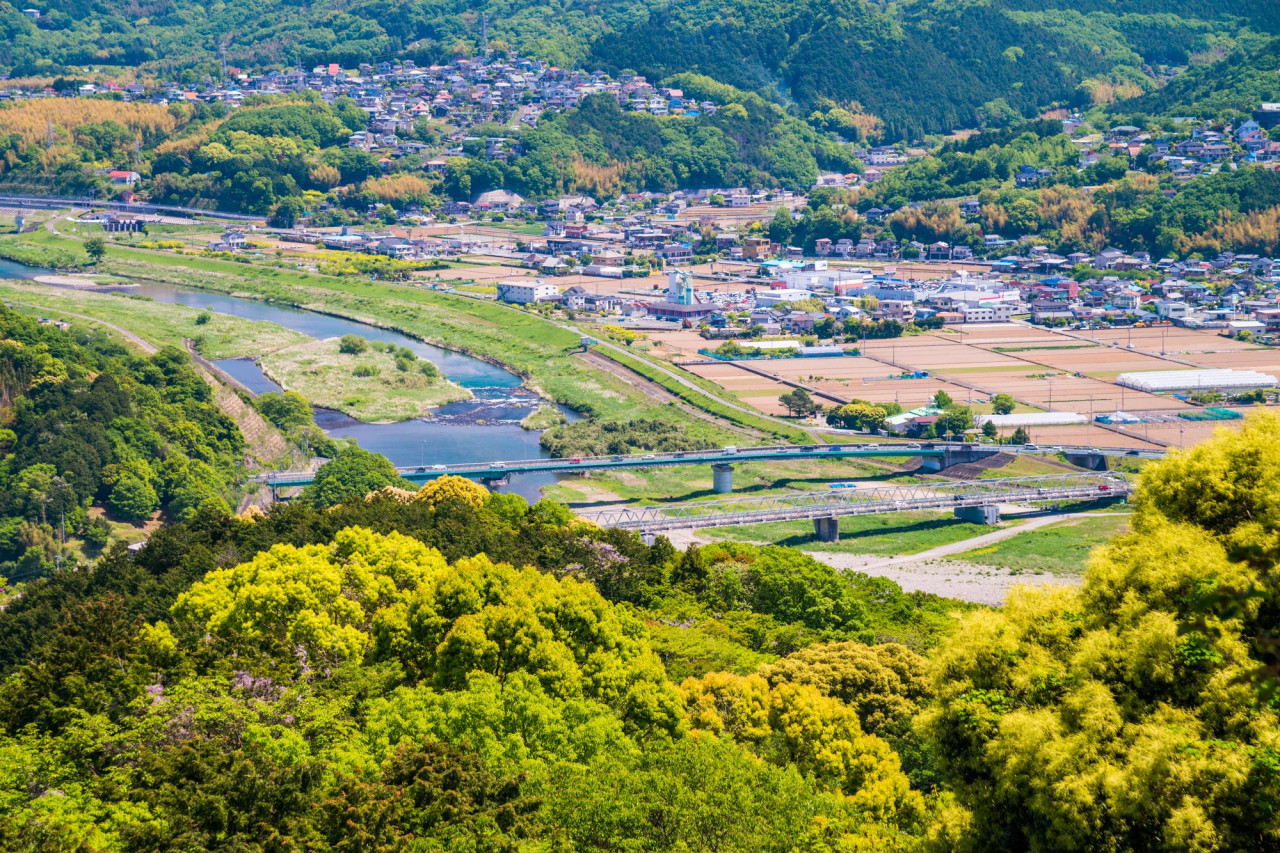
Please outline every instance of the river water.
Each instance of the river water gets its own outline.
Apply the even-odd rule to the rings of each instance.
[[[163,303],[177,304],[256,321],[270,322],[321,340],[353,333],[370,340],[395,343],[436,364],[447,378],[471,391],[475,398],[442,406],[426,417],[388,424],[363,423],[337,411],[316,409],[316,422],[331,438],[351,438],[367,450],[383,454],[399,467],[534,458],[547,455],[539,449],[539,432],[521,429],[519,422],[539,406],[540,399],[522,386],[521,378],[504,369],[467,355],[427,344],[400,333],[310,311],[265,303],[212,292],[189,290],[161,284],[144,284],[127,289]],[[249,358],[219,360],[214,363],[256,394],[279,389]],[[554,474],[514,476],[501,490],[537,501],[541,488],[558,480]],[[0,259],[0,278],[29,279],[57,273]],[[579,416],[560,407],[571,421]]]

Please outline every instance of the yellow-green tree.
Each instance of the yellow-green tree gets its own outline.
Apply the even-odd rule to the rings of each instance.
[[[926,660],[901,644],[892,643],[870,646],[855,641],[812,645],[778,661],[761,667],[759,671],[772,685],[787,683],[811,685],[825,695],[839,700],[849,706],[857,716],[864,731],[875,733],[883,727],[907,720],[915,713],[919,701],[927,694]]]
[[[1273,703],[1261,701],[1251,682],[1262,662],[1256,638],[1275,627],[1273,547],[1280,532],[1280,419],[1266,415],[1252,418],[1238,434],[1224,436],[1152,466],[1143,476],[1134,504],[1133,530],[1092,555],[1080,590],[1017,591],[1002,610],[969,615],[931,663],[937,702],[921,719],[922,729],[933,742],[948,780],[974,815],[973,838],[979,850],[1263,850],[1280,845],[1280,726]]]
[[[417,540],[394,532],[383,535],[359,527],[339,531],[332,545],[278,545],[239,566],[212,572],[179,597],[173,609],[175,618],[201,626],[206,632],[249,641],[286,642],[322,659],[337,660],[361,656],[370,645],[374,616],[378,611],[404,599],[428,577],[444,572],[447,564],[440,554]]]
[[[453,475],[445,475],[423,485],[417,492],[417,499],[425,503],[432,509],[449,500],[459,500],[475,508],[481,507],[488,499],[490,493],[485,487],[466,478]]]
[[[828,786],[848,794],[861,810],[879,820],[892,819],[906,825],[918,819],[924,804],[919,794],[910,790],[906,776],[901,772],[898,757],[881,738],[863,733],[854,710],[808,685],[782,683],[772,688],[762,675],[739,676],[729,673],[711,673],[700,679],[689,678],[680,686],[693,732],[704,732],[734,740],[766,760],[781,766],[791,765]]]
[[[398,659],[412,679],[444,690],[461,689],[473,673],[488,673],[503,682],[518,671],[535,675],[548,695],[558,698],[585,696],[613,707],[632,730],[677,732],[682,718],[679,699],[655,654],[650,650],[644,625],[603,599],[592,585],[569,578],[559,580],[533,569],[496,564],[483,555],[454,562],[449,571],[425,578],[415,594],[379,619],[379,654]]]

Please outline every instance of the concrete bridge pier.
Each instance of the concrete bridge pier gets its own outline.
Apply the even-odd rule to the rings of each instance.
[[[731,493],[733,489],[733,465],[726,463],[715,463],[712,465],[713,477],[713,492],[720,494],[724,494]]]
[[[1066,459],[1072,464],[1085,469],[1096,471],[1109,471],[1108,457],[1100,453],[1088,453],[1086,454],[1067,454]]]
[[[813,519],[816,538],[821,542],[835,542],[839,541],[838,519],[834,517],[826,517]]]
[[[656,542],[657,535],[651,532],[643,532],[640,534],[643,543],[647,546],[652,547]]]
[[[510,475],[504,475],[500,477],[486,477],[480,478],[480,483],[489,490],[493,491],[498,487],[503,486],[508,484],[510,480]]]
[[[974,524],[995,525],[1000,522],[1000,511],[997,505],[968,506],[955,508],[954,513],[957,518]]]
[[[1001,451],[993,449],[982,449],[964,450],[948,448],[944,450],[941,456],[922,456],[921,471],[935,473],[957,464],[976,462]]]

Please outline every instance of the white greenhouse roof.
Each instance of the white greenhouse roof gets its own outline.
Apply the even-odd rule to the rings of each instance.
[[[1163,392],[1184,390],[1237,389],[1270,388],[1278,384],[1275,376],[1254,371],[1222,369],[1205,369],[1122,373],[1117,378],[1117,385],[1149,392]]]
[[[999,427],[1008,427],[1055,426],[1084,424],[1088,423],[1088,418],[1084,415],[1072,412],[1029,412],[1003,415],[975,415],[975,421],[980,425],[990,422]]]

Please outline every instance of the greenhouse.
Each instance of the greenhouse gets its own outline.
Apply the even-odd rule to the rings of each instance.
[[[1082,414],[1071,412],[1028,412],[1015,414],[997,415],[977,415],[974,419],[979,426],[991,421],[998,428],[1032,427],[1045,426],[1068,426],[1088,423],[1088,418]]]
[[[1151,393],[1197,390],[1239,391],[1276,387],[1277,381],[1275,376],[1254,371],[1223,369],[1154,371],[1125,373],[1118,375],[1116,382],[1121,386]]]

